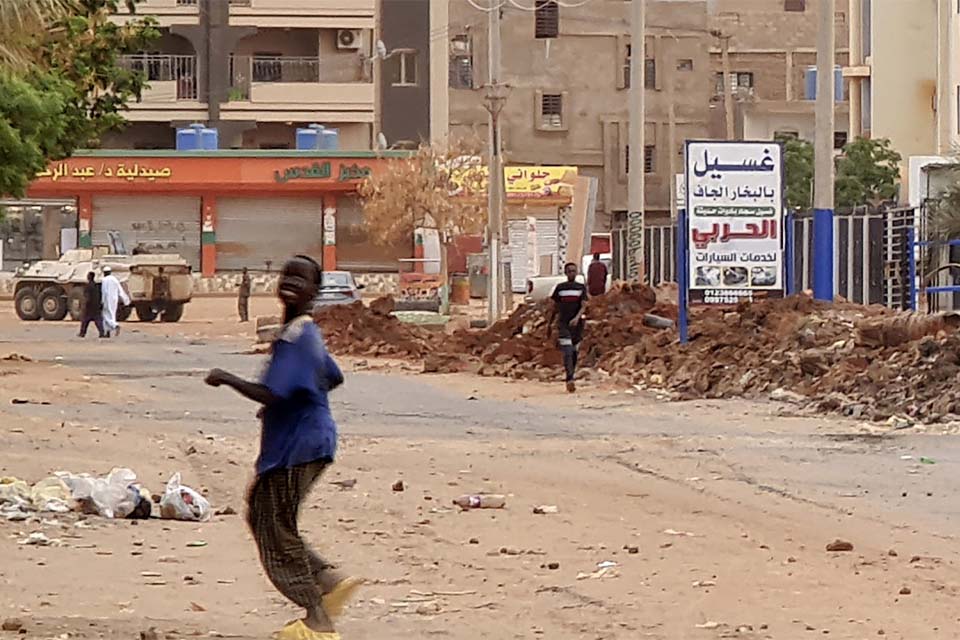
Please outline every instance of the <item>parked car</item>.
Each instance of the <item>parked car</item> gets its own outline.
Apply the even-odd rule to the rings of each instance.
[[[525,303],[534,303],[549,298],[557,285],[566,280],[566,275],[538,276],[532,277],[527,280],[526,293],[524,299]],[[605,289],[609,292],[612,282],[612,254],[601,254],[601,261],[606,264],[608,272]],[[586,284],[586,273],[593,258],[591,254],[582,257],[581,274],[577,276],[577,281]]]
[[[361,297],[360,291],[364,288],[363,284],[358,284],[350,271],[324,271],[323,275],[322,284],[314,303],[314,308],[344,304],[349,304],[359,301]]]

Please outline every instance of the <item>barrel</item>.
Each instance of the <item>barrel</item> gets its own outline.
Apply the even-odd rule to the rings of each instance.
[[[454,274],[452,277],[450,302],[453,304],[462,305],[468,305],[471,297],[470,279],[468,275],[464,274]]]

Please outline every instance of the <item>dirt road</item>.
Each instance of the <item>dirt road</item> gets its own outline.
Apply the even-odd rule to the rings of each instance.
[[[344,639],[389,638],[663,638],[954,638],[960,635],[954,603],[960,584],[954,480],[960,470],[960,447],[952,434],[866,433],[854,423],[778,417],[776,407],[730,402],[667,404],[647,396],[589,388],[571,398],[557,387],[462,376],[423,376],[400,365],[351,361],[347,383],[334,400],[342,435],[340,459],[312,497],[301,519],[310,539],[344,567],[371,580],[340,625]],[[190,486],[204,490],[214,507],[243,511],[242,498],[256,452],[255,408],[231,393],[202,386],[202,375],[213,365],[252,375],[263,364],[231,317],[232,300],[195,300],[181,325],[129,325],[117,341],[76,340],[74,324],[18,323],[5,308],[0,315],[0,356],[16,351],[33,362],[0,361],[0,473],[35,481],[59,469],[105,473],[115,466],[131,467],[154,493],[178,470]],[[0,525],[0,619],[19,617],[29,638],[136,638],[151,626],[167,638],[208,637],[264,638],[298,613],[273,592],[262,573],[241,515],[223,515],[201,525],[163,521],[110,521],[69,515]],[[450,502],[455,495],[491,490],[508,494],[507,510],[460,513]],[[17,543],[36,530],[60,541],[60,546],[36,547]],[[824,546],[838,537],[855,544],[852,553],[827,553]],[[534,515],[537,505],[557,505],[558,514]],[[329,482],[354,479],[356,486],[345,491]],[[272,303],[257,299],[255,312],[265,312]],[[402,478],[405,491],[390,488]]]

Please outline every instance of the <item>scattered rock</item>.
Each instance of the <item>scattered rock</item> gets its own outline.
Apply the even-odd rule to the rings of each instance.
[[[395,492],[403,492],[405,489],[405,485],[403,480],[398,480],[392,484],[392,490]]]
[[[900,595],[911,595],[912,592],[910,588],[905,586],[900,589],[899,594]]]
[[[837,539],[826,545],[826,550],[829,552],[849,552],[854,550],[854,546],[851,542],[840,539]]]
[[[5,619],[0,627],[3,631],[16,632],[20,632],[24,627],[24,623],[18,618],[9,618]]]
[[[354,488],[357,483],[357,479],[353,478],[348,479],[329,482],[331,484],[339,487],[343,490],[349,490]]]
[[[551,562],[546,565],[549,570],[558,570],[560,567],[560,563],[558,562]]]
[[[151,627],[148,629],[140,632],[140,640],[162,640],[160,635],[154,627]]]
[[[215,511],[215,515],[220,516],[230,516],[237,515],[237,511],[231,506],[225,506]]]
[[[533,508],[533,513],[541,515],[548,514],[555,514],[559,512],[558,506],[553,505],[541,505]]]

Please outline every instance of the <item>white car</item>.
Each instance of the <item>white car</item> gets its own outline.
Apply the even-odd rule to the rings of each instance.
[[[567,280],[564,274],[545,276],[535,276],[527,280],[526,291],[524,299],[526,303],[534,303],[550,298],[557,284]],[[607,267],[608,272],[605,289],[608,292],[612,283],[612,254],[601,254],[601,260]],[[581,272],[576,278],[578,282],[585,284],[586,280],[585,274],[593,260],[593,255],[587,255],[582,257]]]

